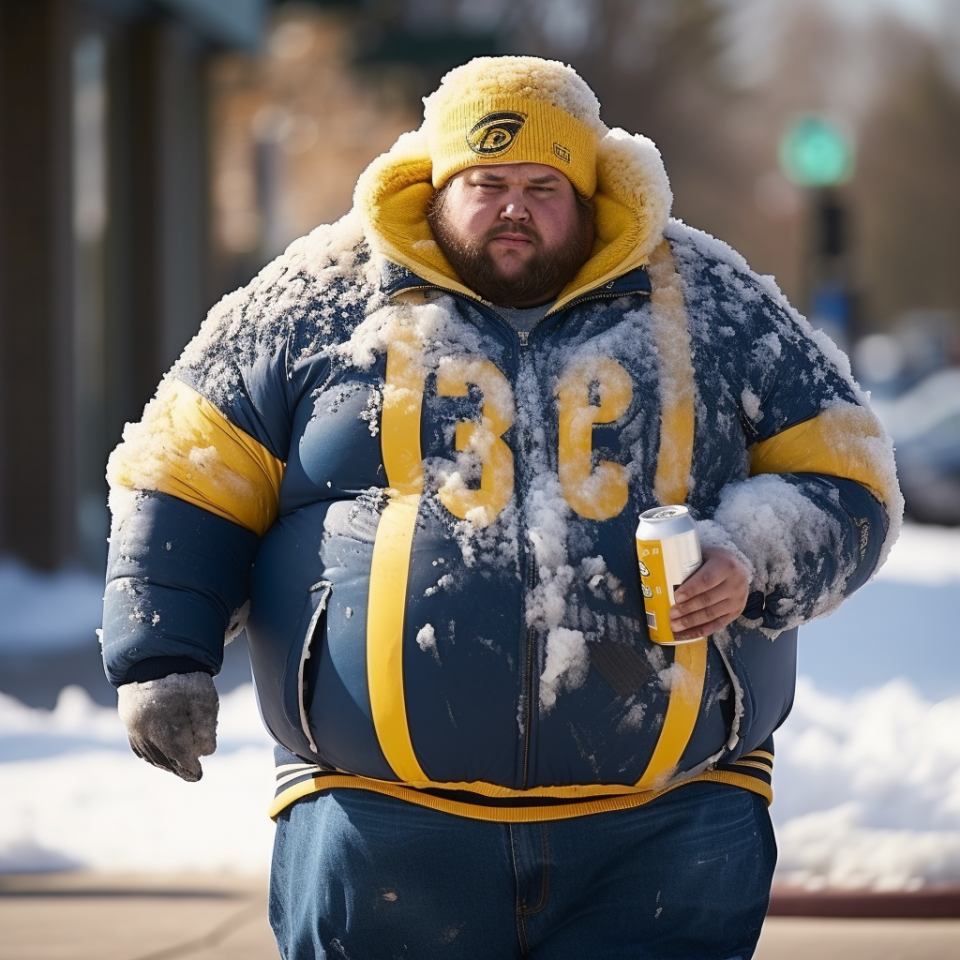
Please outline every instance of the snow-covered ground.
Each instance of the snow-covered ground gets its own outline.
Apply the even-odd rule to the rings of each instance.
[[[881,574],[832,617],[805,628],[801,633],[800,680],[794,712],[778,736],[773,813],[780,846],[779,880],[807,885],[899,889],[960,880],[960,640],[953,611],[960,605],[960,531],[908,526]],[[273,787],[270,742],[261,728],[249,683],[223,696],[218,753],[204,760],[204,780],[190,785],[144,764],[131,754],[113,710],[95,705],[80,687],[65,687],[54,711],[28,708],[12,697],[0,694],[0,871],[61,869],[77,866],[110,871],[223,870],[254,874],[267,871],[272,827],[265,813]],[[100,583],[79,573],[40,577],[10,563],[0,563],[0,654],[28,641],[52,650],[90,641],[99,616]]]

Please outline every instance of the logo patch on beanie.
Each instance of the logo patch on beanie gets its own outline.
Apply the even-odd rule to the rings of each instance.
[[[502,111],[487,114],[470,129],[465,138],[468,147],[475,154],[486,157],[496,156],[506,153],[512,146],[517,135],[525,124],[526,116],[519,113]]]

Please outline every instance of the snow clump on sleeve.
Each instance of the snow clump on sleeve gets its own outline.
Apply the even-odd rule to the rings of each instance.
[[[819,594],[809,609],[800,609],[800,605],[790,598],[809,590],[809,586],[801,583],[796,561],[805,554],[821,555],[826,545],[839,543],[842,534],[838,521],[820,509],[794,485],[776,474],[762,474],[724,488],[714,520],[730,539],[740,557],[749,558],[753,571],[752,588],[767,595],[782,594],[772,613],[777,617],[780,631],[832,612],[844,599],[843,586],[852,570],[839,570],[835,587]],[[727,546],[715,526],[701,524],[708,537]]]

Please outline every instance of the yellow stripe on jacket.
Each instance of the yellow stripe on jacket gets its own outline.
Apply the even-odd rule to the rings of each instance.
[[[687,780],[639,793],[620,793],[599,797],[584,796],[579,803],[529,805],[514,807],[485,805],[480,798],[475,802],[424,792],[413,786],[376,780],[345,774],[322,772],[316,767],[316,776],[297,782],[280,792],[273,801],[268,811],[271,818],[275,819],[292,804],[312,794],[333,789],[362,789],[461,817],[489,822],[514,823],[557,821],[571,818],[632,809],[646,804],[671,791],[696,782],[724,783],[745,789],[762,796],[769,806],[773,799],[772,788],[764,780],[730,770],[718,769],[708,770]],[[465,787],[475,792],[475,783]],[[521,791],[513,791],[511,795],[522,796]],[[548,797],[540,791],[536,796]],[[425,785],[437,789],[434,783]],[[456,785],[438,785],[443,788]]]
[[[407,584],[420,498],[424,487],[420,434],[425,372],[421,360],[421,344],[411,329],[404,325],[392,339],[388,350],[380,436],[389,496],[378,525],[370,571],[367,630],[367,672],[371,714],[379,743],[388,764],[401,780],[423,781],[427,779],[415,751],[409,726],[403,667],[403,644],[407,599]]]
[[[842,402],[824,410],[815,418],[799,423],[751,447],[751,474],[811,472],[850,479],[861,483],[889,508],[899,501],[899,491],[892,465],[892,455],[882,427],[870,409],[850,403]]]
[[[662,505],[686,503],[692,466],[695,428],[695,379],[689,323],[683,288],[668,242],[664,239],[654,251],[648,272],[653,286],[651,298],[654,320],[654,337],[660,364],[660,382],[662,391],[661,432],[654,486],[655,495]]]
[[[162,383],[156,396],[146,407],[141,422],[127,426],[123,441],[110,458],[107,474],[111,486],[162,492],[192,504],[262,535],[277,517],[280,484],[285,466],[260,443],[234,425],[211,403],[183,382],[170,378]]]

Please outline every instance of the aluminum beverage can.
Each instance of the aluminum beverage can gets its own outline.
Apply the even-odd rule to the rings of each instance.
[[[698,641],[703,637],[680,640],[675,639],[669,623],[669,609],[675,605],[674,590],[702,565],[702,556],[695,524],[686,507],[681,505],[670,505],[654,508],[641,514],[636,533],[636,543],[641,584],[647,623],[650,639],[659,644],[672,645]]]

